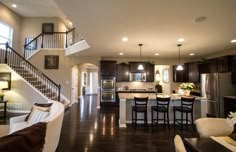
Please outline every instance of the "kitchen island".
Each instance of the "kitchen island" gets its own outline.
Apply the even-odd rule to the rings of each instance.
[[[177,94],[169,94],[171,95],[166,94],[162,94],[158,93],[159,94],[146,92],[138,93],[134,93],[124,92],[122,93],[118,93],[119,99],[120,99],[119,110],[120,114],[119,115],[120,120],[119,121],[119,126],[122,127],[126,127],[126,123],[131,123],[131,113],[132,107],[134,104],[134,97],[149,97],[148,108],[148,123],[151,123],[151,106],[154,106],[156,103],[156,96],[163,97],[171,97],[170,105],[169,110],[169,115],[170,123],[173,123],[173,106],[176,106],[181,104],[180,99],[181,99],[181,95]],[[194,111],[194,116],[193,114],[194,120],[195,120],[202,117],[206,117],[206,101],[204,98],[195,96]],[[180,114],[179,113],[175,113],[177,114],[176,117],[179,118],[180,118]],[[143,115],[139,115],[138,113],[138,117],[143,117]]]

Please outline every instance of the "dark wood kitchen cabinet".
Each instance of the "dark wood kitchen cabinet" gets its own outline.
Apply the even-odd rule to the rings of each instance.
[[[183,65],[184,70],[179,71],[177,70],[176,69],[178,65],[174,65],[173,68],[173,81],[176,82],[187,82],[188,80],[186,74],[187,76],[186,71],[186,67]]]
[[[101,61],[100,64],[100,68],[101,76],[105,76],[114,77],[116,76],[116,61]]]
[[[229,113],[232,112],[236,112],[236,97],[230,97],[226,96],[228,97],[224,97],[224,113],[225,117],[228,117]]]
[[[154,82],[154,81],[155,76],[154,78],[155,73],[154,75],[155,71],[154,73],[155,67],[154,69],[154,64],[152,64],[148,63],[146,67],[147,68],[146,71],[146,82]]]
[[[189,62],[191,63],[186,63],[185,66],[185,70],[186,78],[187,82],[199,83],[200,81],[199,65],[199,63],[197,62]]]
[[[232,62],[233,56],[225,56],[217,58],[217,62],[218,70],[219,73],[231,72],[232,70]]]
[[[235,84],[236,84],[236,57],[233,57],[232,60],[231,64],[232,68],[232,83]]]
[[[129,65],[125,63],[120,63],[122,64],[117,64],[116,67],[116,81],[119,82],[128,82],[129,80]]]
[[[209,59],[199,64],[199,69],[200,73],[217,73],[218,71],[218,63],[217,58],[212,58],[214,59]]]
[[[142,73],[146,72],[146,67],[147,63],[145,62],[129,62],[129,71],[132,73]],[[138,67],[141,63],[142,64],[144,68],[144,70],[138,70]]]

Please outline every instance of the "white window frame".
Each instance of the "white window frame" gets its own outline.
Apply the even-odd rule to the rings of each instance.
[[[0,37],[7,40],[9,46],[12,46],[13,32],[13,28],[9,25],[1,21],[0,20],[0,24],[1,24],[8,27],[9,29],[7,38],[4,34],[3,36],[0,28]],[[5,49],[5,46],[4,45],[0,45],[0,49],[1,48]]]

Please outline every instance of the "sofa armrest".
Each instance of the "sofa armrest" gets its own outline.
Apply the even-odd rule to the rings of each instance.
[[[25,121],[25,119],[28,114],[26,114],[24,115],[18,116],[10,118],[10,125],[14,123],[21,122]]]

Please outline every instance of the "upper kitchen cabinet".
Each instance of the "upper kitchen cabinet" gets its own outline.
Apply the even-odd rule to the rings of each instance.
[[[116,81],[119,82],[128,82],[129,80],[129,65],[125,63],[120,63],[122,64],[117,64],[116,67]]]
[[[200,73],[217,73],[218,71],[218,63],[217,58],[212,59],[206,60],[202,63],[200,64],[199,65],[199,69]]]
[[[176,82],[187,82],[188,80],[186,76],[186,67],[183,65],[184,70],[178,71],[177,69],[176,71],[177,65],[174,65],[173,68],[173,81]]]
[[[147,63],[146,69],[147,67],[146,72],[146,82],[154,82],[154,64]]]
[[[188,82],[199,83],[200,81],[199,65],[199,63],[197,62],[189,62],[191,63],[186,63],[185,66],[186,69],[185,70],[186,75],[186,79]]]
[[[101,60],[100,65],[101,76],[106,76],[115,77],[116,75],[116,61],[102,61]]]
[[[232,60],[231,64],[232,62],[232,83],[235,84],[236,84],[236,57],[233,57]]]
[[[221,73],[227,72],[231,72],[232,68],[232,62],[233,56],[225,56],[217,58],[218,72]]]
[[[130,73],[142,73],[146,72],[146,67],[147,63],[145,62],[129,62],[129,67]],[[142,64],[144,68],[144,70],[138,70],[138,67],[141,63]]]

